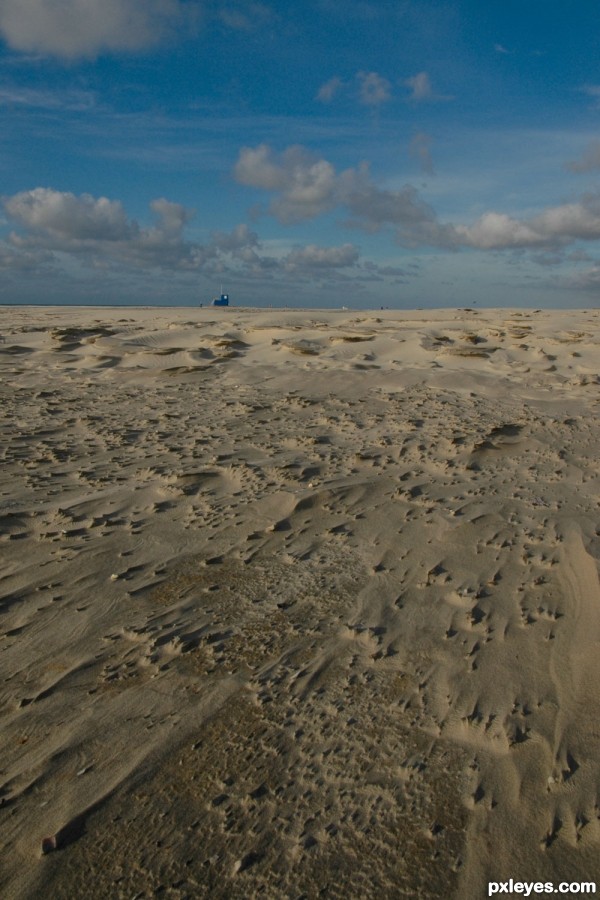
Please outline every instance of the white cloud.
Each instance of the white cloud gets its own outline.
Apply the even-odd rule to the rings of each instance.
[[[510,55],[512,52],[497,42],[494,46],[494,50],[498,53],[505,55]]]
[[[9,235],[10,246],[22,252],[35,251],[59,252],[75,255],[95,266],[107,261],[116,265],[158,268],[169,270],[198,268],[216,252],[215,248],[192,245],[183,239],[183,229],[193,213],[181,205],[162,199],[154,200],[150,206],[156,217],[156,225],[143,229],[136,220],[129,219],[120,201],[93,197],[88,194],[77,195],[41,187],[14,195],[3,200],[4,211],[20,230]]]
[[[160,224],[160,230],[165,234],[180,235],[183,228],[193,217],[194,213],[179,203],[174,203],[163,198],[159,198],[151,202],[151,209],[157,214]]]
[[[136,51],[150,46],[161,40],[173,29],[185,24],[190,25],[198,9],[197,4],[186,4],[179,0],[79,0],[2,0],[0,7],[0,33],[9,46],[18,51],[39,53],[66,59],[92,58],[103,52]]]
[[[497,249],[546,247],[557,248],[581,240],[600,240],[600,194],[585,194],[578,202],[551,207],[526,221],[522,221],[501,213],[489,212],[484,215],[471,226],[457,225],[453,227],[456,243],[481,249]]]
[[[102,198],[96,199],[87,193],[77,197],[70,193],[63,193],[47,188],[37,188],[30,191],[21,192],[6,200],[3,204],[9,217],[33,232],[46,235],[56,240],[69,240],[120,241],[131,236],[138,227],[129,223],[120,202]]]
[[[267,144],[262,144],[254,148],[242,148],[234,172],[237,182],[279,194],[271,204],[271,210],[281,222],[290,223],[312,218],[334,207],[338,203],[339,180],[332,165],[325,160],[317,158],[301,146],[290,146],[278,158]]]
[[[419,101],[432,99],[433,93],[429,77],[427,73],[423,71],[412,77],[405,80],[405,85],[410,88],[412,92],[411,99]]]
[[[246,147],[241,149],[235,168],[235,177],[238,182],[245,185],[270,190],[277,190],[283,188],[286,182],[285,164],[274,162],[272,158],[272,152],[268,144],[261,144],[254,148]],[[289,160],[289,151],[286,151],[288,155]]]
[[[422,102],[445,101],[454,99],[453,96],[436,93],[433,89],[430,78],[427,72],[423,71],[405,80],[402,83],[412,91],[409,99],[415,102]]]
[[[329,161],[319,158],[300,146],[290,147],[277,156],[266,143],[254,148],[242,148],[234,172],[236,179],[243,184],[275,193],[268,210],[284,224],[310,219],[338,207],[346,208],[352,217],[351,224],[373,232],[386,225],[396,226],[399,239],[410,243],[423,240],[427,233],[427,241],[436,240],[446,247],[449,235],[437,224],[434,212],[419,196],[415,188],[408,185],[399,190],[381,189],[372,181],[367,163],[338,173]]]
[[[391,98],[391,85],[389,81],[375,72],[369,72],[359,71],[356,76],[359,83],[359,99],[362,104],[373,107],[378,106],[387,101]]]
[[[339,93],[344,84],[340,77],[334,76],[322,85],[316,95],[316,99],[324,103],[328,103],[332,101],[335,96]]]
[[[496,249],[529,246],[543,243],[543,238],[530,227],[508,215],[494,212],[487,212],[482,216],[471,226],[458,225],[454,226],[457,242],[462,244],[480,249]]]
[[[597,240],[600,236],[600,193],[590,193],[583,196],[579,202],[566,204],[548,209],[531,220],[531,225],[536,231],[550,240],[565,244],[574,240]]]

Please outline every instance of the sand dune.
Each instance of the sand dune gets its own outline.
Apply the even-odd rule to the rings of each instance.
[[[380,311],[5,308],[0,310],[2,418],[0,618],[0,896],[5,897],[100,898],[483,897],[488,880],[600,881],[600,615],[599,444],[600,313],[497,310]]]

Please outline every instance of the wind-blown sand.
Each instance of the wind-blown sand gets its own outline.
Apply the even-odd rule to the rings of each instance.
[[[143,898],[484,897],[488,880],[600,881],[600,864],[599,311],[399,311],[0,309],[2,418],[0,622],[0,897]]]

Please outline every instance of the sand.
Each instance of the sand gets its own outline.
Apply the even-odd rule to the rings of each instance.
[[[0,540],[0,892],[1,898],[143,898],[484,897],[490,880],[600,881],[600,587],[599,445],[600,311],[451,310],[362,312],[321,310],[4,308],[0,310],[2,410]]]

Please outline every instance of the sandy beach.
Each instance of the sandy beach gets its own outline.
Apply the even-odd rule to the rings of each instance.
[[[0,308],[1,439],[0,580],[0,897],[5,898],[273,898],[480,898],[491,881],[600,882],[600,425],[600,311],[467,310],[395,311],[224,309],[42,308]]]

